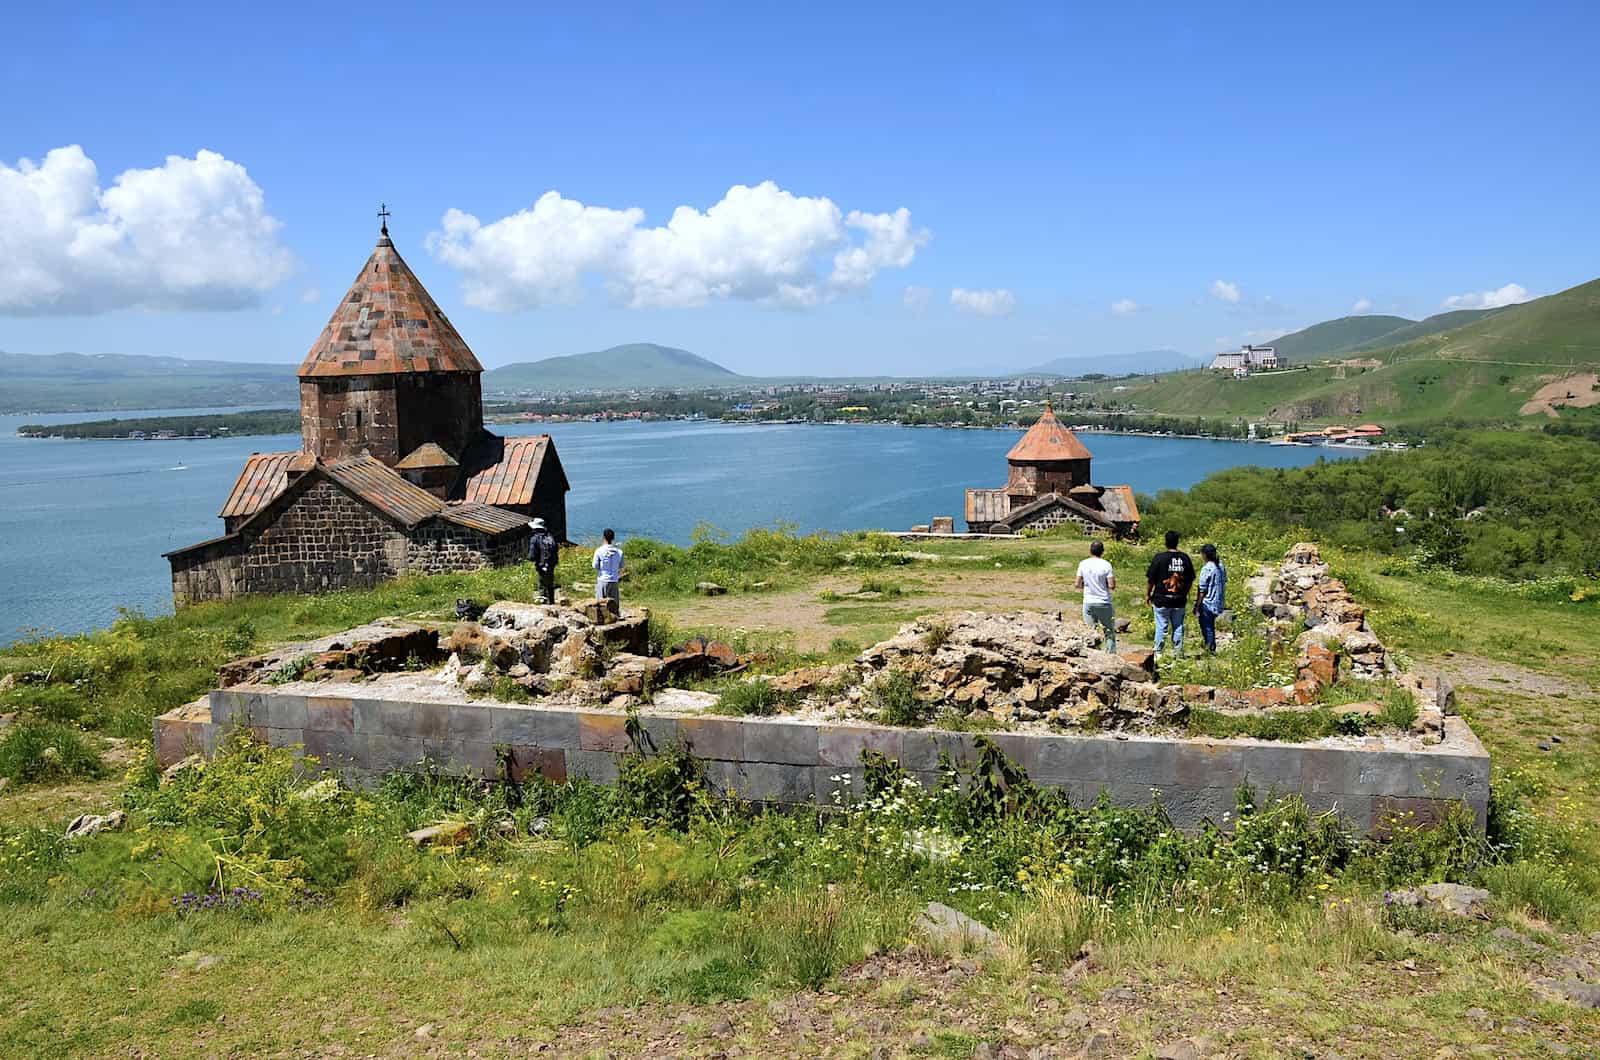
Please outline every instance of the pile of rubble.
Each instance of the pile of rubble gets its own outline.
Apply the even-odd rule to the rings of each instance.
[[[1323,561],[1317,545],[1303,542],[1290,547],[1279,567],[1265,586],[1255,583],[1253,603],[1268,617],[1287,624],[1302,623],[1316,632],[1298,637],[1298,646],[1317,641],[1336,647],[1346,660],[1350,677],[1363,680],[1380,680],[1396,671],[1384,648],[1366,622],[1366,609],[1355,600],[1343,582],[1331,575],[1329,565]]]
[[[578,608],[501,601],[488,608],[477,622],[460,622],[443,646],[449,656],[438,676],[440,681],[463,686],[468,692],[488,692],[502,679],[511,681],[531,697],[554,697],[560,701],[627,707],[657,688],[744,669],[750,662],[725,643],[696,637],[657,656],[651,654],[648,609],[619,613],[611,601],[588,601]]]
[[[223,688],[250,683],[275,683],[289,679],[307,681],[360,679],[378,673],[437,666],[444,658],[438,630],[395,619],[381,619],[334,635],[287,646],[273,651],[228,662],[218,669],[218,685]]]
[[[1047,722],[1061,727],[1145,730],[1180,724],[1187,710],[1179,688],[1157,685],[1149,652],[1131,653],[1126,657],[1100,650],[1100,633],[1065,613],[1003,613],[963,612],[923,618],[903,628],[895,637],[867,649],[851,665],[809,668],[770,679],[770,686],[784,699],[834,715],[876,718],[881,711],[880,683],[889,671],[908,674],[914,684],[914,698],[928,707],[951,706],[969,717],[987,717],[1006,722]]]

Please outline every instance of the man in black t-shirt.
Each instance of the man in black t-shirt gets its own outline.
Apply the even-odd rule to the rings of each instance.
[[[1159,654],[1170,629],[1173,652],[1182,654],[1187,597],[1196,575],[1192,558],[1177,548],[1181,536],[1175,531],[1168,530],[1165,535],[1165,550],[1156,555],[1147,570],[1147,602],[1152,606],[1155,622],[1155,651]]]

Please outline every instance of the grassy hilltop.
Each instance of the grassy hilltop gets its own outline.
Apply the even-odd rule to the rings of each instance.
[[[162,782],[140,744],[153,714],[202,692],[220,661],[388,614],[447,621],[457,598],[527,597],[532,580],[519,568],[403,580],[372,590],[206,604],[167,618],[128,617],[99,634],[19,643],[0,653],[0,674],[25,675],[0,693],[0,712],[19,712],[0,739],[0,925],[0,992],[25,1001],[0,1013],[0,1038],[14,1055],[105,1055],[136,1043],[164,1056],[236,1053],[716,1054],[964,1057],[1033,1049],[1113,1055],[1577,1055],[1600,1037],[1600,1012],[1550,999],[1534,982],[1600,961],[1600,813],[1599,584],[1581,568],[1594,547],[1556,545],[1556,535],[1592,534],[1600,442],[1520,433],[1488,453],[1494,434],[1363,461],[1367,482],[1331,467],[1245,473],[1149,503],[1152,530],[1189,517],[1190,541],[1219,540],[1233,567],[1232,604],[1243,607],[1244,572],[1301,537],[1317,538],[1392,649],[1455,680],[1463,712],[1495,758],[1488,836],[1451,824],[1362,841],[1290,799],[1262,800],[1199,836],[1174,833],[1159,811],[1069,805],[998,773],[933,792],[910,787],[880,762],[860,765],[876,794],[832,816],[766,814],[709,800],[693,759],[673,751],[630,760],[616,786],[529,784],[520,790],[397,776],[363,793],[297,774],[290,751],[238,745],[205,768]],[[732,542],[704,533],[688,548],[628,540],[628,601],[651,606],[660,639],[719,632],[763,656],[756,671],[845,658],[920,614],[957,608],[1073,607],[1072,575],[1087,543],[1072,535],[904,546],[890,538],[758,532]],[[912,919],[930,898],[958,907],[1000,933],[995,949],[965,953],[919,940]],[[1487,920],[1457,918],[1386,903],[1386,890],[1438,879],[1488,888]],[[1149,643],[1137,574],[1153,547],[1115,544],[1119,612],[1135,619],[1129,641]],[[1515,474],[1454,472],[1454,464],[1534,463],[1572,488],[1557,504],[1519,489]],[[1415,546],[1393,544],[1392,521],[1361,498],[1375,490],[1417,511]],[[60,835],[74,814],[127,810],[128,828],[75,842]],[[1495,554],[1531,532],[1524,581],[1506,581]],[[1179,682],[1200,669],[1249,670],[1241,640],[1213,661],[1170,668]],[[404,833],[442,821],[462,827],[460,842],[418,848]],[[585,554],[563,557],[562,582],[586,576]],[[728,587],[726,596],[698,596],[703,579]]]
[[[1257,419],[1309,424],[1370,419],[1394,426],[1419,426],[1447,420],[1538,425],[1551,417],[1544,409],[1523,411],[1545,386],[1600,370],[1600,279],[1535,301],[1486,313],[1468,311],[1465,323],[1418,336],[1425,326],[1455,325],[1464,318],[1452,313],[1387,332],[1385,337],[1404,336],[1409,340],[1375,348],[1347,342],[1360,333],[1354,323],[1376,318],[1345,318],[1312,328],[1280,349],[1301,345],[1323,351],[1339,346],[1309,364],[1291,355],[1296,371],[1258,375],[1242,380],[1205,370],[1123,381],[1116,400],[1158,414]],[[1578,399],[1592,402],[1593,381],[1577,377]]]

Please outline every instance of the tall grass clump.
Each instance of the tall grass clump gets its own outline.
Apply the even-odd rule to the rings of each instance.
[[[58,783],[82,779],[95,779],[103,774],[104,766],[98,753],[92,749],[82,732],[63,724],[26,719],[0,731],[0,776],[9,779],[13,784]]]

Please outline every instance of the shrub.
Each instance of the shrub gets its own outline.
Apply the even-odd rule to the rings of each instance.
[[[58,783],[79,779],[91,779],[101,776],[104,770],[100,757],[89,745],[81,733],[65,725],[29,719],[11,725],[0,738],[0,775],[17,784],[40,783]]]
[[[896,669],[886,669],[868,688],[868,695],[877,712],[878,720],[885,724],[912,727],[925,724],[930,708],[917,698],[915,678],[908,672]]]
[[[722,691],[718,703],[718,713],[741,715],[769,716],[776,713],[780,705],[780,696],[763,677],[747,680],[735,681]]]
[[[1408,731],[1418,718],[1418,707],[1414,694],[1406,689],[1395,686],[1387,690],[1378,719],[1382,725],[1404,731]]]

